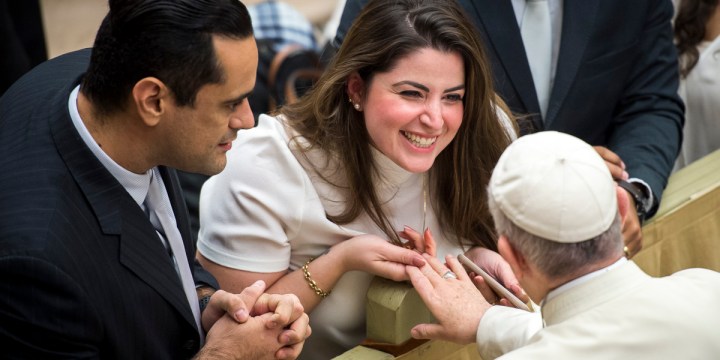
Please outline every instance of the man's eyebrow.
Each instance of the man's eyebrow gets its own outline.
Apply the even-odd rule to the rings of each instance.
[[[397,83],[393,84],[393,86],[405,85],[409,85],[417,88],[422,90],[426,92],[430,91],[428,87],[419,83],[412,81],[407,80],[405,81],[401,81]],[[465,88],[465,84],[460,84],[460,85],[450,88],[444,90],[443,93],[445,93],[463,89]]]
[[[248,92],[244,93],[237,97],[223,101],[223,104],[231,104],[238,103],[243,101],[247,98],[252,94],[252,90]]]

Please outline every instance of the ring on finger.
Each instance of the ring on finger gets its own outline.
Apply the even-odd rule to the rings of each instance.
[[[456,279],[458,278],[456,274],[452,271],[451,270],[447,270],[442,276],[443,279]]]

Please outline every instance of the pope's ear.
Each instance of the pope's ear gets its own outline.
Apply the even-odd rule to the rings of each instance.
[[[523,255],[514,248],[505,235],[501,235],[498,240],[498,251],[501,256],[505,259],[518,279],[519,281],[527,269],[527,264],[526,260]]]
[[[616,191],[618,210],[623,224],[628,213],[630,206],[630,202],[629,195],[626,190],[620,187],[621,186],[616,186]]]
[[[156,78],[152,77],[147,77],[138,81],[132,89],[132,98],[134,107],[140,117],[147,126],[154,126],[158,124],[162,115],[166,112],[166,108],[169,104],[169,98],[170,92],[163,82]]]

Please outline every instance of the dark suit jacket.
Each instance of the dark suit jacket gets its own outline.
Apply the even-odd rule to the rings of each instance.
[[[0,238],[0,341],[4,358],[79,358],[172,359],[189,358],[199,350],[199,335],[179,278],[169,257],[145,214],[120,184],[99,162],[77,133],[68,112],[68,97],[87,67],[90,50],[82,50],[44,63],[19,80],[0,100]],[[174,170],[161,168],[189,260],[195,255],[185,207]],[[215,280],[195,263],[194,274],[197,282],[217,287]]]
[[[593,145],[607,146],[622,158],[631,177],[640,178],[649,184],[658,203],[677,155],[682,138],[683,114],[684,108],[677,94],[678,78],[677,54],[672,39],[671,19],[673,10],[671,0],[564,0],[561,42],[555,78],[546,119],[540,119],[538,102],[518,25],[511,2],[507,0],[458,0],[481,33],[493,71],[496,90],[517,115],[531,115],[526,123],[520,122],[522,134],[540,130],[553,130],[572,134]],[[362,7],[368,0],[347,0],[335,42],[339,44]]]

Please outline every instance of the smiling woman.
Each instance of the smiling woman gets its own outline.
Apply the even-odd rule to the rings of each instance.
[[[313,332],[301,357],[313,359],[330,358],[359,343],[365,336],[365,293],[373,275],[395,280],[408,280],[405,265],[424,265],[424,259],[413,249],[440,257],[464,252],[484,268],[499,269],[495,275],[509,285],[517,282],[496,252],[494,229],[486,205],[485,189],[491,172],[500,155],[515,135],[514,125],[492,87],[492,81],[480,42],[472,26],[453,0],[370,1],[315,87],[297,103],[285,106],[277,117],[261,116],[257,128],[241,132],[228,155],[227,170],[209,180],[202,189],[200,204],[201,226],[198,243],[200,262],[215,274],[223,287],[233,291],[262,278],[273,291],[295,293],[311,316]],[[411,246],[398,246],[407,239]]]
[[[438,155],[447,147],[454,138],[462,122],[464,86],[465,77],[462,57],[457,52],[443,52],[430,48],[423,48],[400,59],[391,71],[376,74],[371,81],[365,81],[357,74],[352,74],[348,80],[348,94],[355,104],[365,104],[360,111],[364,112],[365,122],[371,145],[400,167],[412,173],[421,173],[430,169]]]

